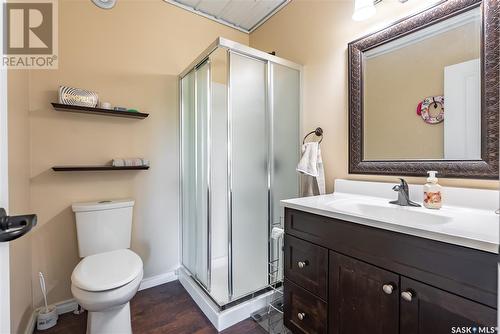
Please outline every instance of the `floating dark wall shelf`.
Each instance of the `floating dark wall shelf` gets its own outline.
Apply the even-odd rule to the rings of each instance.
[[[124,170],[148,170],[150,166],[128,166],[116,167],[107,165],[103,165],[89,166],[82,165],[80,166],[56,166],[52,167],[53,170],[58,172],[65,171],[103,171]]]
[[[139,112],[119,111],[100,108],[79,106],[62,104],[58,103],[52,103],[53,108],[58,111],[66,112],[70,112],[92,114],[119,117],[128,118],[143,119],[149,116],[149,114]]]

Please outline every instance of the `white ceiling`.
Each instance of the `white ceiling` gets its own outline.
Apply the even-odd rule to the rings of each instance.
[[[291,0],[164,0],[173,4],[195,13],[240,30],[248,33],[255,29],[269,18],[276,12],[288,3]]]

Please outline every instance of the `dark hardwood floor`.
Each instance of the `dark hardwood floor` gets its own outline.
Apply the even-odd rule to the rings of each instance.
[[[186,291],[178,281],[172,282],[138,292],[131,302],[131,308],[132,326],[134,334],[150,333],[153,334],[165,333],[180,334],[206,334],[217,333],[217,331],[191,298]],[[75,315],[71,313],[60,315],[57,326],[45,331],[35,331],[35,333],[54,334],[85,334],[86,330],[86,313],[81,315]],[[262,334],[267,332],[251,319],[247,319],[223,331],[224,334]]]

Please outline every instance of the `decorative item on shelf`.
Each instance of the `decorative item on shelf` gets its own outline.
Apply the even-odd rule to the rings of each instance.
[[[130,109],[126,107],[115,106],[113,109],[114,111],[125,112],[135,113],[139,113],[140,112],[136,109],[131,109],[130,107]]]
[[[111,163],[112,167],[139,166],[149,167],[149,160],[142,158],[125,158],[127,159],[121,158],[114,158]]]
[[[441,96],[433,96],[427,97],[422,101],[418,104],[416,114],[421,116],[424,121],[429,124],[436,124],[441,123],[444,119],[444,96],[440,95]],[[440,110],[436,115],[432,116],[429,110],[431,106],[437,109],[439,104],[440,106]]]
[[[98,93],[78,88],[74,88],[65,86],[59,86],[59,104],[82,106],[89,107],[96,107],[98,103]]]
[[[111,103],[107,102],[101,102],[100,104],[100,108],[109,110],[113,109]]]

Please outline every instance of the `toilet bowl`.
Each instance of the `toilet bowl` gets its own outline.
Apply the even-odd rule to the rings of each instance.
[[[75,268],[71,277],[71,290],[74,297],[81,306],[88,311],[87,326],[87,333],[92,334],[104,333],[109,334],[116,333],[123,334],[132,333],[129,302],[136,293],[143,277],[143,263],[138,255],[128,249],[121,249],[92,255],[83,258]]]

